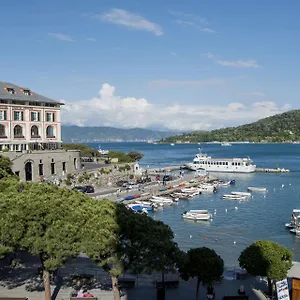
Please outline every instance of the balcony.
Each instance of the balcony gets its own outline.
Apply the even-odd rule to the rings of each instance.
[[[17,134],[19,135],[14,135],[14,139],[21,139],[25,138],[24,135]]]

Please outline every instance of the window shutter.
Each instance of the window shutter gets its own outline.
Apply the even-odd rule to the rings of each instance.
[[[55,122],[55,115],[56,114],[52,113],[52,121]]]
[[[7,112],[8,111],[4,110],[4,120],[7,120]]]
[[[22,110],[21,115],[21,121],[24,121],[24,112]]]
[[[38,112],[37,115],[37,120],[40,121],[40,112]]]
[[[34,114],[35,113],[31,112],[31,121],[34,121]]]

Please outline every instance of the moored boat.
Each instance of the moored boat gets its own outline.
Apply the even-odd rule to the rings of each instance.
[[[236,195],[232,194],[225,194],[220,198],[224,199],[237,200],[246,200],[247,198],[247,196]]]
[[[234,191],[232,192],[231,193],[231,194],[236,195],[250,197],[253,195],[249,192],[244,192]]]
[[[238,173],[251,173],[255,171],[256,165],[254,165],[252,160],[249,157],[245,158],[212,158],[212,157],[202,153],[199,147],[199,152],[194,158],[192,163],[185,163],[185,167],[193,171],[195,171],[199,169],[203,169],[208,172],[217,172]]]
[[[267,192],[267,188],[263,187],[249,187],[246,189],[250,192]]]
[[[183,214],[183,218],[185,219],[198,221],[199,220],[204,221],[208,221],[212,219],[212,215],[210,214],[208,210],[191,210],[189,211],[185,211]]]

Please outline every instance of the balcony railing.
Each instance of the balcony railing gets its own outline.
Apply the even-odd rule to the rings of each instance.
[[[41,138],[41,136],[39,135],[31,135],[31,138]]]
[[[14,138],[19,139],[20,138],[24,138],[24,135],[20,134],[16,134],[15,133]]]

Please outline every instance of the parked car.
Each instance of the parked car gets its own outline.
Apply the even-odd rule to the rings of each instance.
[[[71,189],[73,190],[77,190],[79,192],[85,193],[86,191],[86,187],[84,186],[75,186]]]
[[[138,182],[136,183],[140,184],[147,183],[147,182],[151,182],[151,177],[142,177],[136,181]]]
[[[95,191],[93,186],[89,185],[85,186],[86,190],[85,193],[94,193]]]
[[[73,190],[77,190],[78,192],[87,193],[94,193],[95,191],[94,192],[94,187],[90,185],[85,185],[87,186],[76,186],[71,189]]]
[[[123,185],[128,183],[128,181],[126,180],[121,180],[117,182],[116,181],[116,185],[119,187],[123,187]]]

